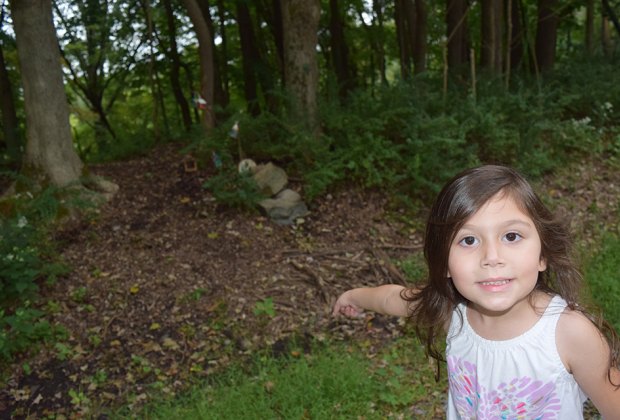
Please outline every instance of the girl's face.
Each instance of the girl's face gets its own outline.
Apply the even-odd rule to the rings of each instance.
[[[546,263],[541,257],[541,241],[532,219],[520,209],[509,195],[500,193],[492,198],[472,216],[466,221],[455,237],[450,249],[448,265],[448,276],[452,278],[453,284],[462,296],[469,301],[471,306],[481,314],[496,315],[505,314],[527,302],[527,298],[536,286],[539,272],[546,270]]]

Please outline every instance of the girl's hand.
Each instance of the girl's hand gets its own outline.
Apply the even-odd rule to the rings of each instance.
[[[333,307],[332,315],[335,316],[343,315],[350,318],[357,318],[363,316],[363,308],[353,303],[351,297],[351,291],[347,291],[340,295]]]

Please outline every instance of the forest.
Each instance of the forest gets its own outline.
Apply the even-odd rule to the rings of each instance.
[[[393,0],[4,0],[0,1],[0,371],[0,417],[22,418],[143,417],[257,418],[240,413],[260,406],[265,418],[351,418],[369,408],[362,402],[380,394],[367,418],[442,418],[444,381],[435,383],[422,349],[402,322],[382,316],[339,323],[329,317],[329,308],[340,291],[358,284],[413,283],[425,276],[422,254],[423,222],[431,200],[447,180],[461,170],[484,162],[511,165],[532,179],[550,205],[569,219],[588,280],[588,293],[616,329],[620,328],[620,286],[608,278],[620,268],[618,225],[620,206],[620,0]],[[303,389],[274,402],[287,376],[304,376],[303,368],[319,367],[305,381],[329,376],[342,360],[373,374],[358,378],[352,370],[340,372],[366,385],[346,403],[336,398],[355,383],[336,384],[330,400],[316,395],[314,405],[294,399],[305,395]],[[262,204],[281,190],[267,191],[241,164],[280,169],[303,211],[279,219]],[[236,388],[247,390],[240,400],[215,405]],[[198,407],[196,412],[183,412],[182,404]],[[269,401],[245,399],[263,393]],[[418,373],[411,360],[425,364]]]

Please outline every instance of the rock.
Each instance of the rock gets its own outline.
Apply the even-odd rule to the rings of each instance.
[[[257,167],[253,177],[256,182],[260,192],[267,196],[272,196],[279,193],[284,188],[288,182],[288,178],[286,172],[281,168],[270,162],[265,165],[261,165]]]
[[[273,198],[266,199],[259,202],[259,205],[273,221],[279,224],[293,224],[297,218],[303,217],[309,213],[307,206],[302,200],[300,195],[296,192],[290,189],[284,189]]]
[[[241,174],[249,173],[254,174],[257,170],[257,164],[251,159],[244,159],[239,162],[238,167],[238,172]]]

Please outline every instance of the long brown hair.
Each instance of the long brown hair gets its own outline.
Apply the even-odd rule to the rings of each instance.
[[[457,175],[444,186],[432,206],[426,225],[424,253],[428,269],[427,283],[421,288],[404,289],[402,297],[409,302],[410,312],[409,316],[415,326],[417,334],[426,346],[427,353],[440,362],[445,358],[439,349],[440,339],[456,305],[467,301],[457,290],[447,275],[450,248],[455,236],[465,222],[497,194],[508,196],[533,220],[541,241],[541,258],[545,260],[547,269],[539,274],[535,289],[546,293],[559,295],[568,303],[568,308],[582,312],[593,322],[605,337],[611,349],[609,376],[611,381],[611,367],[618,367],[620,343],[618,336],[611,326],[599,316],[594,316],[578,303],[581,290],[582,276],[572,259],[572,240],[566,225],[557,219],[542,202],[526,179],[515,170],[504,166],[488,165],[466,170]]]

